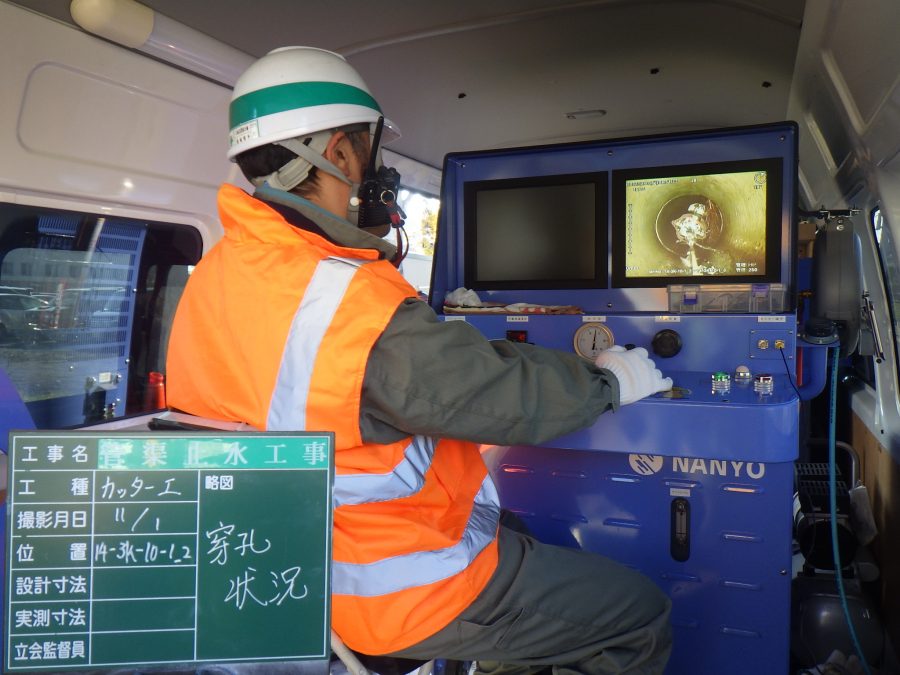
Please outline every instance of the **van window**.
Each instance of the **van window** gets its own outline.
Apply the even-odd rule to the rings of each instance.
[[[880,257],[883,278],[888,294],[889,306],[891,314],[891,322],[894,328],[894,335],[900,335],[898,320],[900,313],[898,303],[900,299],[900,261],[898,257],[890,226],[878,207],[872,213],[871,222]],[[883,345],[885,350],[889,349],[892,345],[887,344]]]
[[[0,366],[30,412],[36,427],[48,429],[81,425],[156,408],[157,399],[146,396],[149,372],[164,372],[166,345],[174,311],[192,267],[200,258],[203,243],[197,229],[189,226],[5,203],[0,203]]]
[[[424,296],[428,295],[431,277],[431,271],[437,227],[437,222],[440,203],[439,199],[417,191],[401,188],[396,201],[407,215],[404,227],[408,241],[408,253],[400,267],[400,271],[410,284]],[[386,237],[393,242],[393,236],[391,232]]]

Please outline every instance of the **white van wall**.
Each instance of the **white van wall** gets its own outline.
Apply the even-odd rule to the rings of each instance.
[[[0,2],[0,41],[6,58],[0,59],[0,78],[3,94],[0,103],[0,200],[13,202],[194,225],[201,231],[206,251],[221,235],[215,204],[216,187],[224,181],[245,184],[237,168],[226,160],[228,89],[11,4]]]
[[[871,295],[884,344],[885,360],[876,367],[877,392],[865,391],[854,397],[853,405],[871,434],[900,462],[900,406],[892,315],[871,223],[872,210],[879,207],[895,233],[900,223],[900,52],[895,39],[896,28],[900,23],[900,3],[884,0],[872,3],[871,11],[862,11],[857,1],[839,0],[827,3],[807,2],[788,114],[800,125],[800,193],[807,209],[858,207],[862,212],[852,220],[862,243],[864,287]],[[857,39],[843,39],[850,36],[863,40],[873,48],[860,50]]]
[[[846,0],[807,3],[788,113],[800,125],[800,190],[807,209],[859,207],[861,213],[852,220],[861,241],[864,289],[870,293],[883,343],[885,360],[875,365],[876,388],[863,385],[853,387],[851,444],[861,456],[861,475],[869,494],[879,535],[871,546],[881,568],[881,609],[883,622],[894,646],[900,644],[900,550],[896,545],[900,532],[900,407],[895,329],[891,319],[897,308],[891,308],[871,221],[873,209],[880,208],[898,246],[900,222],[900,51],[895,35],[900,22],[900,4],[893,0],[863,3]]]

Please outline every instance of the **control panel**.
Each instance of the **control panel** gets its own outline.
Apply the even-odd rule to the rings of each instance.
[[[600,351],[617,344],[625,348],[644,347],[665,376],[680,371],[708,371],[710,375],[719,372],[728,373],[731,379],[743,381],[747,376],[765,373],[787,384],[787,377],[795,375],[797,338],[793,315],[683,315],[667,314],[655,315],[633,314],[601,315],[499,315],[471,314],[444,316],[445,321],[467,321],[490,339],[507,339],[575,353],[592,361]]]

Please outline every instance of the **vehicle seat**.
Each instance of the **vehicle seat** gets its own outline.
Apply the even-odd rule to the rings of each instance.
[[[380,675],[404,675],[417,670],[429,662],[426,661],[401,658],[397,658],[386,656],[373,656],[357,654],[361,662],[368,671],[376,673]]]
[[[407,659],[387,656],[376,656],[363,654],[354,651],[347,647],[332,629],[331,636],[331,645],[333,654],[343,663],[351,675],[365,675],[369,673],[376,673],[380,675],[404,675],[420,669],[432,662],[422,660]]]

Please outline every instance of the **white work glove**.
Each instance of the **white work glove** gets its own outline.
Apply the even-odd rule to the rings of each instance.
[[[610,371],[618,378],[621,405],[630,404],[654,393],[671,389],[673,384],[671,378],[663,378],[661,373],[655,366],[654,362],[649,359],[647,350],[643,348],[638,348],[626,350],[618,344],[600,352],[594,363],[599,367]]]

